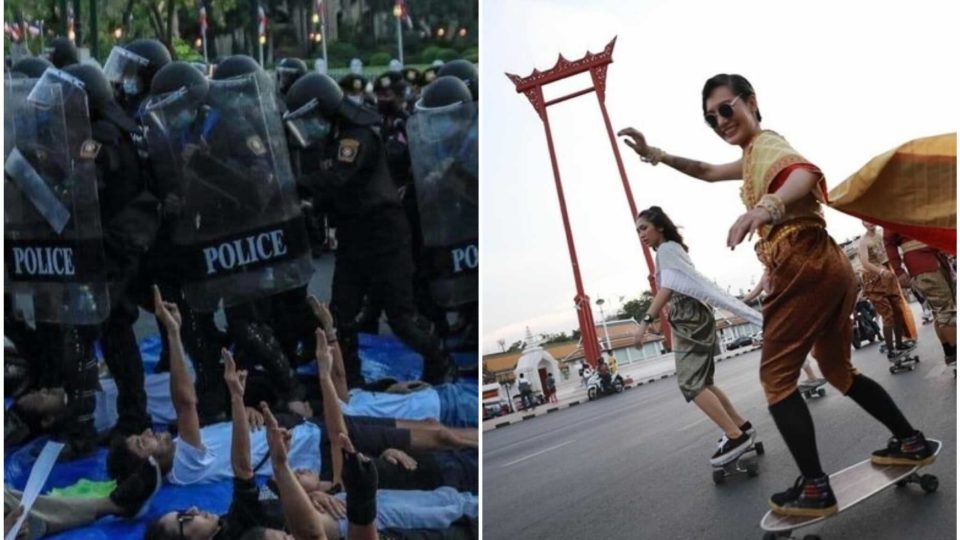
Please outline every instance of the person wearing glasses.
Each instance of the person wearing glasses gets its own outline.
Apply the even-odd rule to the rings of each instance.
[[[749,235],[759,231],[758,256],[768,270],[772,292],[763,305],[764,338],[759,376],[772,417],[802,474],[792,487],[771,496],[770,505],[778,514],[816,516],[835,514],[838,504],[819,460],[812,417],[797,388],[799,371],[811,349],[826,380],[890,429],[894,436],[885,447],[872,453],[873,463],[891,465],[929,464],[935,460],[932,447],[921,432],[913,427],[881,385],[857,371],[850,362],[851,324],[850,315],[857,297],[855,276],[848,259],[826,231],[821,204],[827,202],[826,182],[820,169],[792,148],[782,135],[762,128],[757,96],[751,84],[741,75],[719,74],[707,80],[702,90],[702,109],[706,123],[725,143],[742,148],[740,159],[719,165],[676,156],[648,144],[642,132],[630,127],[618,132],[643,161],[655,165],[662,163],[687,175],[708,182],[742,179],[741,199],[747,210],[734,222],[728,233],[727,246],[733,249]]]

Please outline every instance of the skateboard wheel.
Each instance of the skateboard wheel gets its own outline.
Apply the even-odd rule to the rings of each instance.
[[[754,446],[755,446],[755,450],[758,456],[759,455],[763,455],[765,452],[764,447],[762,442],[756,442]]]
[[[819,389],[818,390],[818,394],[822,397],[824,397],[826,392],[825,393],[825,389],[821,388]]]
[[[724,483],[725,479],[725,473],[722,469],[718,469],[713,471],[713,480],[715,484],[719,485]]]
[[[896,482],[896,486],[900,488],[901,488],[907,485],[907,481],[905,480],[900,480]]]
[[[891,374],[896,374],[896,369],[892,366],[888,368]]]
[[[778,535],[772,532],[766,532],[763,537],[764,540],[776,540],[778,539]]]
[[[927,493],[931,493],[935,492],[938,488],[939,484],[938,478],[933,475],[925,474],[920,477],[920,484],[922,489]]]

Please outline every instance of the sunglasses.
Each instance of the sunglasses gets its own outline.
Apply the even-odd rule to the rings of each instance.
[[[737,95],[733,100],[728,103],[724,103],[719,106],[716,113],[707,113],[703,116],[706,122],[711,128],[716,128],[718,125],[718,121],[717,114],[725,119],[730,119],[734,113],[733,105],[734,106],[741,96]]]

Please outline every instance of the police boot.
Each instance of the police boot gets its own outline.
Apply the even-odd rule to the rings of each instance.
[[[64,372],[68,374],[64,380],[67,399],[67,411],[66,420],[60,423],[53,438],[62,442],[66,445],[57,460],[61,461],[74,460],[90,454],[96,449],[97,440],[94,424],[95,396],[99,385],[98,378],[98,367],[93,348],[96,327],[74,327],[62,327],[62,347]]]

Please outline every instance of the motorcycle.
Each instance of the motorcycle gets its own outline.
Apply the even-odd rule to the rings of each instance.
[[[863,341],[868,341],[872,343],[876,341],[882,341],[882,335],[875,319],[875,312],[873,308],[868,302],[861,300],[857,305],[854,312],[851,316],[853,323],[853,332],[852,341],[855,349],[860,349]]]
[[[622,393],[624,389],[624,381],[620,374],[611,374],[610,384],[604,385],[601,376],[598,372],[594,371],[589,378],[587,384],[588,400],[592,401],[603,395],[616,394]]]

